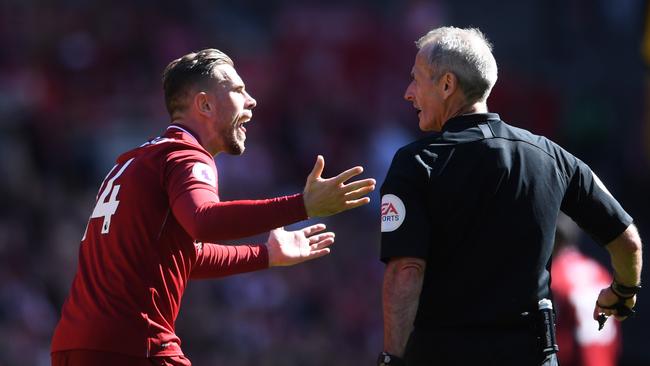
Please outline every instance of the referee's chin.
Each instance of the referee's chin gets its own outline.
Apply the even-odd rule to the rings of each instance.
[[[441,130],[436,128],[431,126],[431,123],[423,123],[421,120],[419,124],[419,129],[423,132],[438,132]]]

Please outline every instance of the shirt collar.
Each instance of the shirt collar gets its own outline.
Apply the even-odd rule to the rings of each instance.
[[[202,146],[197,134],[187,127],[181,124],[177,123],[173,123],[168,126],[166,130],[170,132],[173,131],[178,131],[183,133],[187,135],[191,141],[195,142],[197,144]]]
[[[442,131],[450,131],[455,132],[464,130],[471,127],[482,123],[486,123],[489,121],[500,120],[499,114],[494,113],[473,113],[469,114],[466,114],[454,117],[448,120],[443,126]]]

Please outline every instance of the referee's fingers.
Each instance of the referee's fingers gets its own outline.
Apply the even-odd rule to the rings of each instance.
[[[301,230],[305,236],[306,237],[308,237],[322,231],[326,229],[326,225],[321,223],[320,223],[306,227],[302,229]]]
[[[593,319],[597,321],[599,314],[603,314],[608,317],[614,315],[615,317],[616,313],[616,310],[612,308],[607,307],[603,307],[597,302],[594,308],[593,315]],[[607,305],[602,305],[605,306]]]

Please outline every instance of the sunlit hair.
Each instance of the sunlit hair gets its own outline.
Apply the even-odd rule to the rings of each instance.
[[[418,49],[428,51],[428,59],[431,69],[431,76],[433,80],[437,80],[447,72],[451,72],[457,77],[460,87],[469,103],[485,102],[497,80],[497,65],[492,52],[492,46],[484,35],[479,29],[473,28],[464,29],[453,27],[440,27],[432,30],[415,42]]]
[[[224,53],[216,49],[205,49],[197,52],[190,53],[169,63],[165,69],[162,78],[166,107],[171,116],[176,111],[183,111],[186,107],[188,92],[196,85],[209,80],[220,80],[223,75],[215,70],[216,66],[226,64],[234,67],[234,64],[230,57]]]

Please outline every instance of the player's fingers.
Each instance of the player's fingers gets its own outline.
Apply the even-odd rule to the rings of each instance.
[[[341,184],[353,177],[358,175],[362,173],[363,171],[363,167],[359,166],[358,166],[347,170],[341,173],[334,178],[337,183]]]
[[[345,192],[351,192],[359,189],[365,187],[375,186],[376,185],[376,181],[372,178],[367,178],[369,179],[365,179],[352,182],[343,186]]]
[[[307,258],[309,260],[321,257],[326,255],[330,253],[330,248],[325,248],[323,249],[315,250],[311,251]]]
[[[335,238],[335,234],[332,232],[328,232],[317,235],[316,235],[309,237],[309,244],[311,245],[323,240],[330,238]]]
[[[322,174],[324,169],[324,158],[322,155],[318,155],[314,166],[311,172],[308,177],[308,180],[315,180],[321,177]]]
[[[370,202],[370,198],[368,197],[364,197],[359,199],[346,201],[344,210],[348,210],[362,206],[369,203]]]
[[[349,192],[345,194],[345,199],[349,201],[350,200],[354,200],[362,197],[373,191],[374,191],[375,187],[374,184],[373,186],[369,186],[363,187],[354,191]]]
[[[326,225],[321,223],[309,226],[302,229],[301,230],[305,236],[306,237],[308,237],[322,231],[326,229]]]
[[[335,241],[334,237],[329,237],[314,243],[310,245],[311,250],[317,250],[325,248],[333,244]]]

